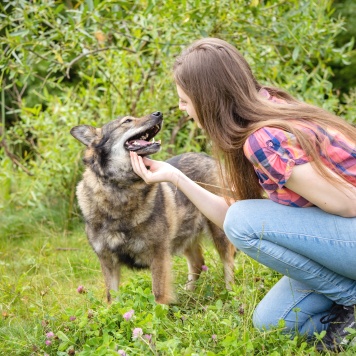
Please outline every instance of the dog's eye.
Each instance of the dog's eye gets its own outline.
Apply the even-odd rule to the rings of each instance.
[[[126,119],[123,123],[123,124],[132,122],[132,119]]]

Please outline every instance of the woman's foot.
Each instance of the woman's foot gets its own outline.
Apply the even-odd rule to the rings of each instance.
[[[331,310],[329,315],[323,317],[320,321],[323,323],[330,323],[326,331],[326,334],[322,340],[315,346],[318,351],[323,351],[327,350],[338,351],[343,346],[345,346],[353,342],[352,338],[347,338],[350,333],[347,328],[356,329],[355,310],[355,305],[350,306],[346,306],[335,304],[334,305]],[[356,339],[354,336],[354,340]]]

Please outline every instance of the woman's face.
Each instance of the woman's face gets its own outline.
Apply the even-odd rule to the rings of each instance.
[[[183,111],[186,111],[189,116],[194,119],[194,120],[198,125],[200,127],[197,115],[194,107],[191,100],[188,96],[182,89],[179,85],[177,85],[177,89],[179,100],[179,109]]]

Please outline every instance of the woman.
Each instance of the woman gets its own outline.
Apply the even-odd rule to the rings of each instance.
[[[169,164],[140,157],[131,152],[132,165],[136,173],[148,183],[166,181],[175,184],[214,223],[225,230],[226,235],[237,248],[261,263],[284,275],[260,303],[255,310],[253,322],[257,328],[268,328],[277,325],[282,318],[289,332],[295,331],[311,336],[326,329],[326,335],[317,347],[337,350],[340,346],[348,343],[346,327],[355,327],[356,282],[356,128],[332,114],[321,109],[296,100],[289,94],[277,88],[265,87],[258,83],[246,61],[233,46],[219,39],[205,38],[194,43],[177,58],[174,67],[174,77],[177,87],[180,109],[185,111],[205,130],[213,145],[214,154],[219,158],[226,171],[224,182],[235,194],[235,203],[206,191]]]

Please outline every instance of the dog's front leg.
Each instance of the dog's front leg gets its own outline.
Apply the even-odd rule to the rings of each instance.
[[[156,302],[162,304],[169,304],[174,301],[174,297],[172,287],[171,264],[171,257],[167,250],[164,252],[160,251],[155,253],[155,256],[153,260],[151,265],[152,283],[152,287]]]
[[[109,252],[107,253],[98,254],[103,275],[105,280],[106,290],[106,295],[108,303],[112,302],[111,301],[111,297],[110,290],[115,290],[116,292],[119,288],[120,278],[120,266],[119,262],[115,256]]]

